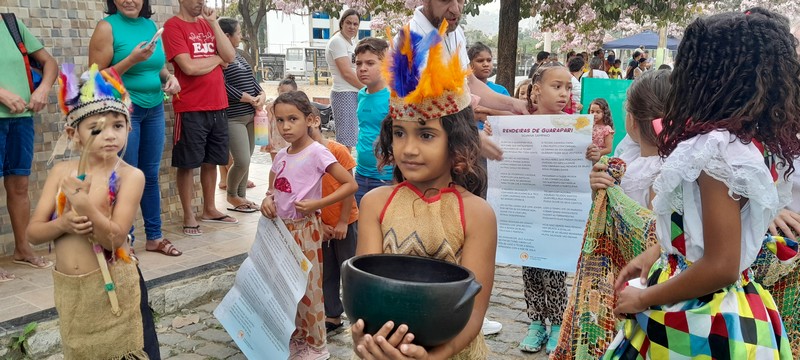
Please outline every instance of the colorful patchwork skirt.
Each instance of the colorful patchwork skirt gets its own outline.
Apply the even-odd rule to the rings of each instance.
[[[671,305],[653,307],[626,321],[623,328],[618,334],[605,354],[603,359],[682,359],[689,358],[712,359],[793,359],[790,346],[781,317],[770,293],[745,275],[736,283],[709,295]],[[688,267],[683,256],[670,254],[662,257],[650,271],[648,287],[667,281]]]

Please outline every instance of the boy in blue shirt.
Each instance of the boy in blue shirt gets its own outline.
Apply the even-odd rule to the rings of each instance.
[[[388,46],[385,40],[370,37],[361,40],[355,48],[356,73],[360,82],[367,85],[359,91],[357,113],[359,130],[356,148],[357,154],[357,163],[355,175],[359,190],[355,193],[356,202],[359,206],[361,198],[372,189],[392,183],[393,167],[384,167],[382,171],[378,170],[376,157],[374,151],[374,143],[378,139],[382,122],[388,114],[390,93],[381,71]]]
[[[497,93],[508,96],[510,95],[506,88],[487,80],[492,75],[494,66],[493,63],[493,55],[491,49],[486,45],[480,42],[477,42],[469,48],[467,53],[473,73],[477,79],[487,84],[488,87]]]

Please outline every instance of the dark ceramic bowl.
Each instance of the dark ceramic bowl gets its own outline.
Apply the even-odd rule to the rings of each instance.
[[[403,255],[379,254],[359,256],[347,260],[342,266],[343,304],[348,317],[354,322],[358,319],[364,319],[366,333],[374,334],[388,321],[394,321],[395,325],[406,324],[414,335],[414,343],[426,347],[432,347],[445,343],[461,332],[467,323],[472,313],[474,298],[481,288],[471,271],[461,266],[443,261],[414,256]]]

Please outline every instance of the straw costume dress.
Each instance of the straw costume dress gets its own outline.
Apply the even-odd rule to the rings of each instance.
[[[404,182],[397,185],[387,201],[380,217],[381,229],[383,236],[383,253],[413,255],[441,260],[459,264],[464,243],[466,228],[462,198],[457,188],[453,186],[440,190],[438,194],[428,197],[408,182]],[[488,350],[482,334],[480,333],[463,351],[450,359],[463,360],[487,359]]]
[[[64,359],[148,359],[144,346],[142,315],[140,309],[141,295],[136,260],[126,256],[117,259],[111,252],[105,251],[109,269],[119,301],[120,314],[114,314],[105,288],[100,268],[88,273],[79,275],[67,275],[54,268],[53,273],[55,306],[59,316],[59,323]],[[115,203],[117,188],[116,172],[111,173],[108,185],[109,198],[112,211]],[[56,201],[56,212],[53,217],[59,217],[64,212],[64,194],[60,192]]]
[[[699,186],[697,180],[702,171],[729,187],[729,195],[735,199],[747,199],[741,210],[741,255],[738,268],[742,273],[738,281],[711,294],[673,304],[652,306],[626,322],[605,355],[604,359],[687,358],[693,357],[712,359],[792,359],[789,342],[780,316],[771,295],[752,279],[752,273],[749,269],[759,254],[768,225],[780,209],[791,201],[791,188],[775,165],[775,158],[759,148],[755,141],[745,144],[727,131],[717,130],[681,142],[665,161],[653,186],[657,195],[653,201],[653,209],[657,218],[656,227],[662,255],[650,270],[648,286],[665,282],[686,269],[703,256],[703,228]]]

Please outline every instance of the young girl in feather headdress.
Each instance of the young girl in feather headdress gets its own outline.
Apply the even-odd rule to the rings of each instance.
[[[493,284],[497,231],[495,215],[488,203],[479,196],[485,188],[484,170],[477,165],[480,140],[473,114],[469,92],[464,86],[466,73],[460,67],[458,58],[442,59],[442,38],[448,23],[444,20],[438,33],[434,31],[423,38],[406,27],[394,46],[388,79],[392,91],[389,115],[383,120],[375,151],[379,153],[379,166],[393,165],[396,185],[379,187],[369,192],[362,198],[359,221],[357,255],[384,253],[425,256],[462,265],[473,272],[476,279],[483,287],[476,297],[469,321],[461,332],[446,343],[427,349],[412,343],[414,330],[403,324],[388,321],[374,334],[365,334],[365,321],[359,318],[351,328],[355,354],[363,359],[486,359],[489,352],[481,331]],[[397,241],[415,236],[418,241]]]
[[[136,261],[128,256],[130,250],[126,240],[143,192],[144,177],[142,172],[124,162],[117,154],[125,147],[130,128],[128,95],[117,76],[106,71],[100,72],[94,64],[79,89],[72,65],[65,64],[60,75],[59,104],[66,117],[66,134],[82,153],[81,159],[58,163],[50,170],[38,204],[31,218],[27,233],[30,243],[37,244],[54,241],[57,262],[53,274],[56,311],[58,311],[63,350],[65,359],[148,359],[144,348],[142,314],[140,308],[141,290]]]

